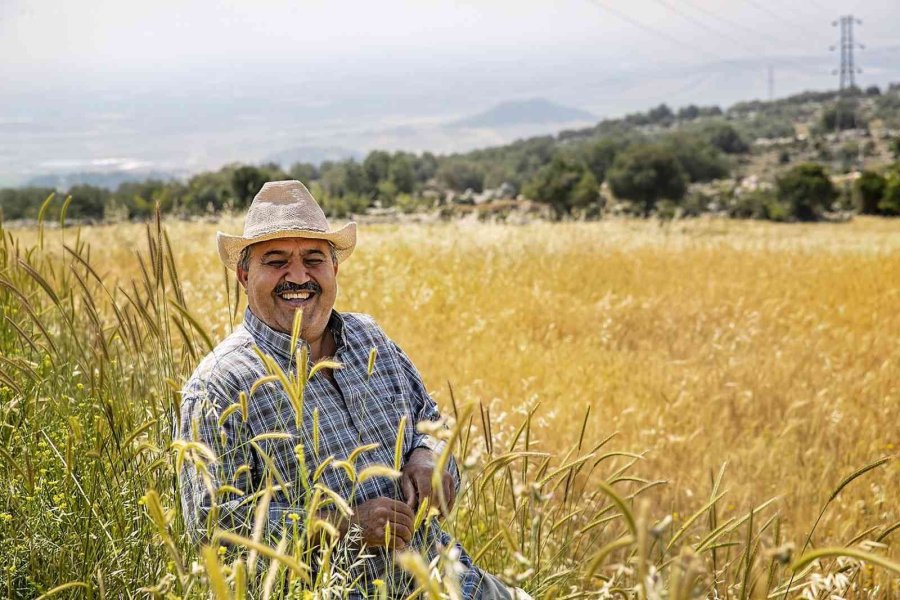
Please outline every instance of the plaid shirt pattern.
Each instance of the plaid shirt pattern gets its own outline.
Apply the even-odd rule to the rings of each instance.
[[[264,473],[274,467],[289,487],[276,493],[269,506],[267,534],[278,537],[284,529],[285,517],[304,505],[296,445],[303,444],[307,473],[313,473],[329,457],[343,461],[360,445],[377,444],[376,449],[360,454],[356,462],[357,473],[372,465],[393,466],[400,417],[407,416],[403,440],[403,457],[407,457],[415,448],[424,447],[441,452],[444,442],[416,430],[417,422],[438,420],[441,416],[411,361],[368,315],[333,312],[329,323],[337,348],[334,359],[344,366],[333,371],[337,387],[322,374],[317,374],[306,384],[301,427],[297,428],[294,409],[280,383],[265,383],[249,394],[254,383],[268,373],[253,346],[275,359],[286,373],[294,372],[289,335],[271,329],[248,309],[243,323],[201,362],[183,389],[177,438],[204,443],[217,457],[208,467],[212,486],[208,486],[194,464],[187,460],[180,474],[183,511],[189,533],[197,541],[204,539],[216,526],[248,534],[253,520],[252,509],[240,495],[223,493],[214,501],[208,489],[230,484],[246,495],[264,488]],[[320,482],[347,499],[352,506],[380,496],[403,500],[395,481],[380,476],[355,485],[342,468],[325,468]],[[391,582],[393,595],[408,595],[410,582],[393,563],[388,549],[370,548],[362,586],[351,597],[372,595],[371,582],[377,577]],[[434,521],[417,532],[411,544],[432,558],[435,547],[456,543]],[[456,546],[465,569],[459,581],[465,598],[481,598],[481,573],[461,546]],[[247,419],[237,410],[221,420],[222,413],[238,400],[241,392],[248,395]],[[265,432],[289,435],[256,441],[259,451],[249,441]],[[447,466],[459,489],[459,473],[454,459]],[[367,373],[371,349],[377,352],[372,374]],[[313,412],[318,410],[318,436],[313,435]]]

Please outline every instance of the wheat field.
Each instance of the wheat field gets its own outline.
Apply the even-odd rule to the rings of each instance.
[[[471,222],[425,225],[365,225],[355,254],[340,267],[337,309],[369,313],[407,353],[459,434],[455,448],[469,464],[470,491],[462,495],[451,527],[482,564],[540,597],[655,598],[723,597],[900,598],[897,545],[900,499],[900,343],[900,221],[858,218],[849,223],[792,225],[702,219],[669,223],[633,220],[512,226]],[[45,594],[84,597],[239,597],[240,568],[213,553],[198,552],[182,540],[174,482],[170,415],[179,386],[203,352],[203,335],[218,341],[240,320],[243,300],[215,254],[214,231],[240,232],[241,219],[227,217],[217,223],[166,221],[163,234],[154,224],[6,230],[0,256],[2,455],[0,462],[0,588],[13,598]],[[796,560],[814,549],[826,549],[817,562]],[[296,598],[318,588],[297,584]]]

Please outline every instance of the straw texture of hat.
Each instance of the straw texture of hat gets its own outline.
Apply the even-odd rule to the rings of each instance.
[[[252,244],[273,239],[295,237],[327,240],[334,246],[338,262],[342,262],[353,252],[356,242],[356,222],[351,222],[337,230],[330,230],[324,213],[309,191],[299,180],[266,182],[253,200],[246,215],[243,236],[238,236],[217,232],[217,242],[220,258],[229,269],[235,268],[243,249]]]

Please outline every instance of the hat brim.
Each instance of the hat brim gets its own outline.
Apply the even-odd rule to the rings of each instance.
[[[274,239],[294,238],[322,239],[331,243],[335,249],[336,256],[339,263],[347,259],[352,253],[356,244],[356,235],[357,225],[354,221],[337,230],[323,232],[308,230],[298,230],[294,229],[274,231],[261,235],[248,238],[217,232],[217,245],[220,258],[227,268],[232,269],[236,267],[243,249],[253,244]]]

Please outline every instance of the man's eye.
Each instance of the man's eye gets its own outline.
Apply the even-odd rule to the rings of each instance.
[[[270,266],[278,268],[284,266],[286,263],[286,261],[280,260],[276,260],[274,261],[270,261],[264,264],[267,266]]]
[[[323,259],[310,259],[305,262],[309,266],[317,266],[323,263]]]

